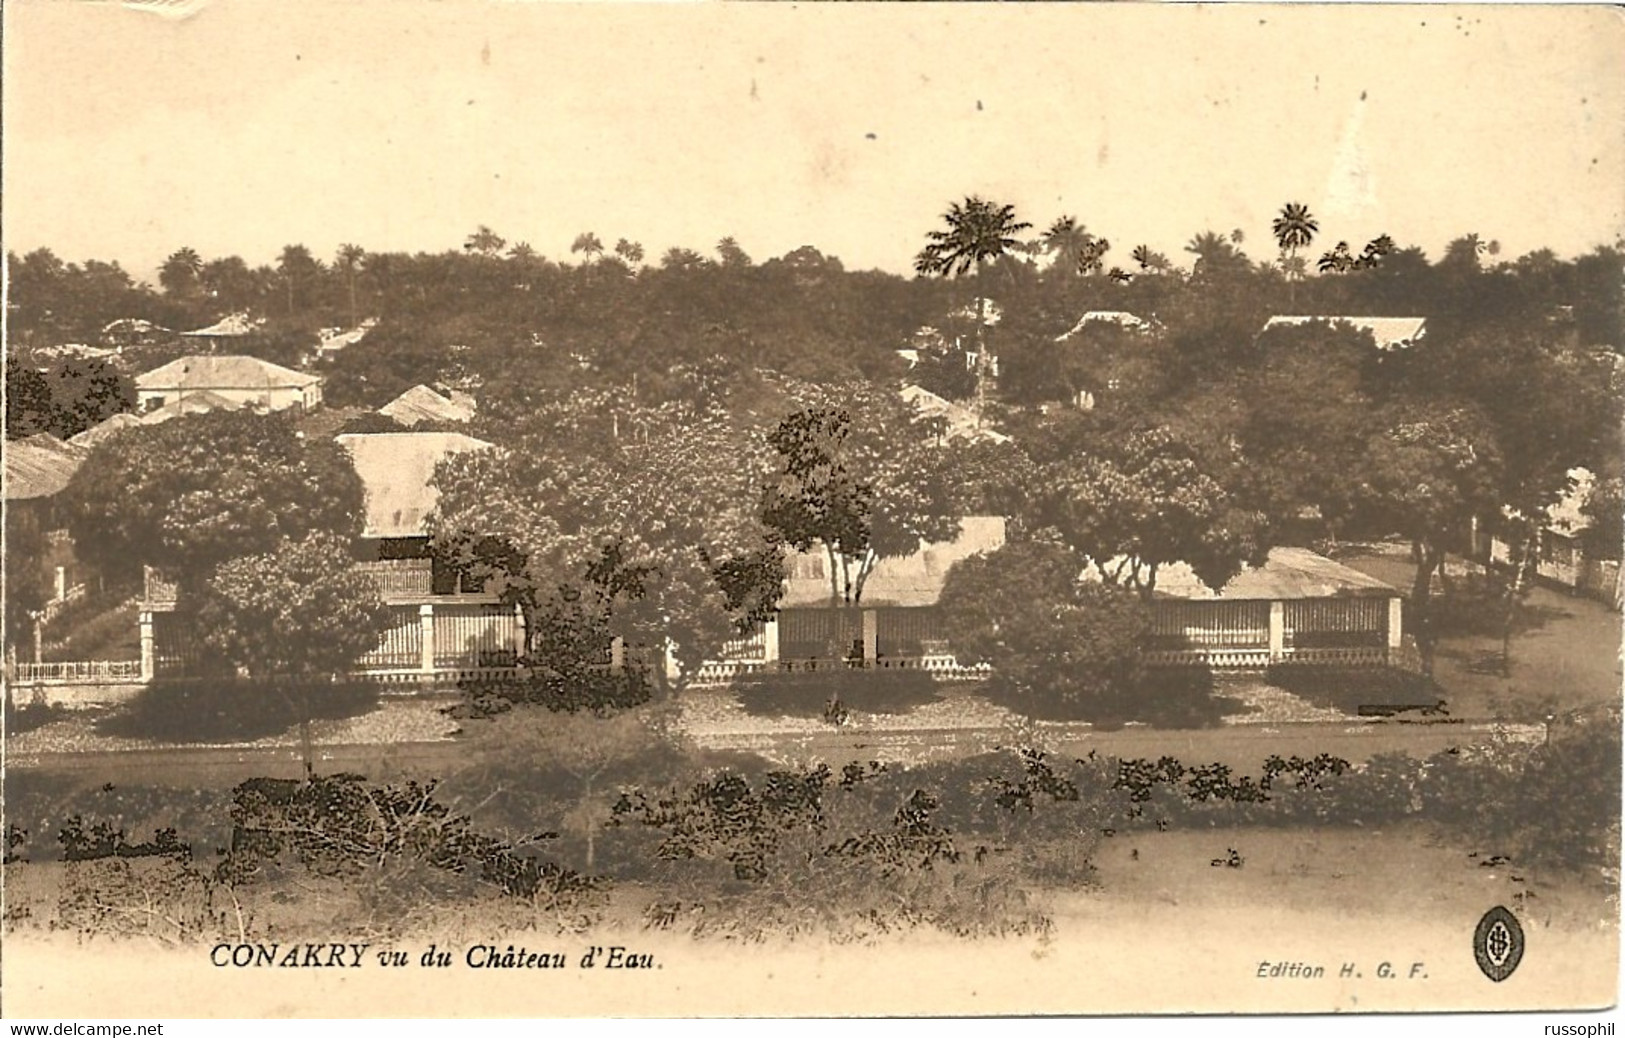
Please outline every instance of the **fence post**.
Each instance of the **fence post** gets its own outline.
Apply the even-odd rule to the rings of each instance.
[[[777,617],[764,621],[763,630],[763,655],[764,663],[769,664],[777,663],[780,655],[779,628]]]
[[[155,642],[154,613],[149,610],[141,610],[138,615],[139,621],[140,661],[140,675],[143,682],[151,683],[155,678]]]
[[[1284,658],[1285,650],[1285,601],[1276,600],[1270,602],[1269,625],[1269,659],[1271,663],[1277,662]]]
[[[866,663],[872,662],[878,658],[878,631],[877,612],[872,609],[864,609],[861,614],[862,646],[863,658]]]
[[[610,650],[610,672],[616,674],[620,673],[624,670],[625,649],[624,641],[619,636],[611,639]]]
[[[432,603],[422,603],[419,607],[420,641],[420,654],[419,669],[424,676],[433,675],[435,668],[435,628],[434,607]]]

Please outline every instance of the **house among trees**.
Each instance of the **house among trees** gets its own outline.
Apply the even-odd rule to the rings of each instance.
[[[19,586],[6,588],[7,609],[15,608],[24,603],[31,588],[47,588],[25,611],[34,614],[36,620],[47,619],[58,608],[84,591],[71,541],[64,532],[65,520],[56,500],[89,453],[86,447],[64,442],[44,432],[7,443],[4,453],[4,487],[7,548],[6,570],[8,585],[15,580]],[[16,634],[21,628],[20,616],[7,618],[8,634]],[[36,660],[39,646],[39,622],[33,625]],[[7,647],[15,652],[15,643]]]
[[[447,387],[432,388],[421,384],[407,390],[393,400],[378,409],[378,413],[389,417],[402,426],[411,427],[423,422],[436,423],[465,423],[472,420],[476,412],[476,401],[470,394]]]
[[[1245,568],[1216,592],[1204,585],[1184,562],[1161,566],[1153,595],[1153,631],[1146,658],[1152,664],[1205,664],[1215,667],[1260,667],[1285,662],[1374,665],[1395,663],[1403,645],[1402,592],[1382,581],[1303,548],[1278,547],[1271,550],[1264,565]],[[1098,571],[1092,566],[1086,576],[1098,579]]]
[[[298,371],[250,356],[199,354],[182,357],[136,377],[137,405],[140,412],[149,412],[170,404],[207,393],[202,399],[212,409],[228,405],[246,406],[265,411],[277,411],[291,408],[306,411],[319,407],[322,401],[322,380],[320,376]]]
[[[438,492],[431,482],[437,464],[455,453],[491,449],[491,443],[454,432],[350,433],[335,439],[349,454],[366,491],[366,509],[363,535],[356,549],[363,570],[372,575],[396,617],[379,647],[358,661],[357,670],[384,679],[409,680],[439,678],[494,662],[511,663],[524,641],[518,612],[481,589],[466,589],[430,556],[426,520],[437,504]]]
[[[68,443],[79,447],[88,448],[120,432],[133,427],[140,427],[143,423],[143,418],[128,412],[122,412],[114,415],[68,439]]]
[[[1267,332],[1273,328],[1317,324],[1328,326],[1345,322],[1360,331],[1370,332],[1378,349],[1384,352],[1409,347],[1421,341],[1426,333],[1426,319],[1422,317],[1362,317],[1340,316],[1271,316],[1262,331]]]
[[[1148,320],[1126,311],[1092,310],[1083,314],[1079,321],[1068,331],[1056,337],[1055,341],[1060,342],[1070,339],[1083,333],[1089,325],[1094,323],[1114,325],[1125,330],[1148,334],[1158,326],[1154,320]]]
[[[202,342],[212,354],[224,347],[229,348],[233,342],[256,334],[260,331],[264,322],[250,319],[246,313],[235,313],[226,316],[210,326],[194,330],[178,333],[182,338]]]
[[[832,645],[848,663],[881,668],[917,668],[950,675],[963,672],[948,645],[937,605],[950,569],[956,561],[997,549],[1005,543],[1006,519],[985,516],[963,518],[958,536],[946,543],[924,543],[909,556],[880,558],[870,573],[858,602],[832,609],[830,559],[822,548],[787,556],[785,590],[776,616],[749,638],[732,643],[725,659],[708,664],[701,677],[720,677],[756,669],[799,669],[830,665]]]
[[[515,608],[502,604],[496,595],[459,588],[455,575],[436,566],[429,553],[426,519],[439,497],[430,480],[439,461],[461,451],[489,449],[491,444],[458,433],[436,432],[345,434],[336,438],[351,458],[366,493],[363,535],[354,547],[360,569],[375,579],[381,596],[394,617],[379,646],[356,661],[355,676],[391,683],[446,682],[487,665],[511,665],[522,643],[522,627]],[[197,662],[187,631],[175,616],[176,590],[149,571],[141,627],[143,680],[187,674]]]
[[[330,359],[345,349],[361,341],[378,323],[377,318],[368,318],[354,328],[346,330],[341,328],[324,328],[318,334],[318,344],[316,348],[316,356],[318,360]]]
[[[925,418],[940,420],[943,424],[943,436],[948,439],[958,439],[980,442],[1007,443],[1012,437],[987,427],[971,409],[948,400],[917,385],[905,384],[899,394]]]
[[[1547,510],[1534,561],[1534,578],[1569,591],[1581,593],[1619,607],[1625,595],[1619,558],[1598,557],[1596,552],[1587,550],[1593,525],[1592,517],[1585,513],[1585,505],[1597,482],[1595,474],[1583,467],[1568,471],[1572,484],[1561,500]],[[1482,524],[1474,521],[1470,550],[1475,558],[1500,566],[1512,566],[1514,549],[1495,523]]]

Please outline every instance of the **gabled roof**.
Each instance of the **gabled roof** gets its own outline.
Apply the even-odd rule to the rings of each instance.
[[[235,313],[222,318],[214,324],[204,328],[178,333],[183,336],[198,337],[238,337],[252,334],[258,330],[261,323],[250,319],[246,313]]]
[[[187,390],[183,395],[140,416],[140,421],[147,425],[156,425],[185,415],[196,414],[219,410],[237,410],[245,405],[207,389]]]
[[[318,334],[319,341],[317,347],[318,353],[325,354],[337,352],[362,340],[378,322],[376,318],[368,318],[352,329],[346,330],[338,328],[324,329]]]
[[[867,607],[917,607],[934,605],[940,596],[949,569],[957,560],[998,549],[1005,542],[1005,519],[1001,517],[968,517],[961,520],[960,533],[953,541],[941,544],[923,543],[917,552],[907,557],[881,559],[868,577],[860,604]],[[822,548],[809,552],[792,554],[787,560],[786,592],[779,604],[781,608],[827,606],[831,600],[827,558]]]
[[[42,433],[6,443],[4,448],[5,470],[5,499],[9,501],[36,499],[54,496],[64,488],[88,453],[88,449],[67,443],[48,434]]]
[[[1424,337],[1426,319],[1422,317],[1362,317],[1340,316],[1273,316],[1267,322],[1263,331],[1282,326],[1299,326],[1313,323],[1329,325],[1340,322],[1345,322],[1360,330],[1371,333],[1378,348],[1384,351],[1410,346]]]
[[[899,394],[923,416],[945,419],[948,437],[1004,443],[1012,439],[1006,435],[983,425],[972,410],[942,397],[914,384],[905,384]]]
[[[1089,323],[1102,323],[1113,324],[1125,329],[1146,332],[1150,331],[1155,325],[1154,321],[1147,320],[1127,311],[1093,310],[1085,313],[1073,328],[1057,337],[1055,341],[1062,341],[1081,333]]]
[[[362,536],[370,538],[420,537],[427,533],[425,520],[438,501],[438,491],[429,483],[437,464],[444,458],[463,451],[490,449],[493,444],[455,432],[346,433],[335,440],[348,452],[366,490],[366,521]]]
[[[1245,567],[1217,593],[1202,583],[1186,563],[1168,563],[1159,569],[1154,596],[1157,600],[1221,601],[1267,601],[1354,597],[1398,597],[1402,592],[1385,582],[1306,549],[1293,547],[1278,547],[1270,550],[1266,562],[1260,567]],[[1085,571],[1084,579],[1099,580],[1099,572],[1092,563]]]
[[[260,390],[272,388],[301,388],[320,383],[320,376],[298,371],[251,356],[237,355],[191,355],[177,359],[136,377],[135,384],[138,390],[193,389],[217,389]]]
[[[100,423],[77,434],[69,439],[68,443],[78,446],[90,447],[125,429],[143,425],[142,419],[133,413],[123,412],[111,416]]]
[[[401,425],[412,426],[422,421],[437,422],[465,422],[472,419],[476,410],[475,399],[468,394],[452,389],[444,395],[427,386],[419,384],[404,392],[394,400],[378,409],[378,413],[391,417]]]

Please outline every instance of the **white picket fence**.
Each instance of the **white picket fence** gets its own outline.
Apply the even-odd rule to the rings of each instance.
[[[121,661],[70,661],[35,663],[18,661],[13,668],[12,681],[17,684],[53,683],[58,684],[84,684],[138,682],[142,680],[140,660],[125,660]]]

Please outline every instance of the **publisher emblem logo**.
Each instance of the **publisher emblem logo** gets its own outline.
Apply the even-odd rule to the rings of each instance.
[[[1475,958],[1480,969],[1491,981],[1502,982],[1516,970],[1524,953],[1525,939],[1521,926],[1511,912],[1503,906],[1496,906],[1487,912],[1480,920],[1475,931],[1473,943]]]

